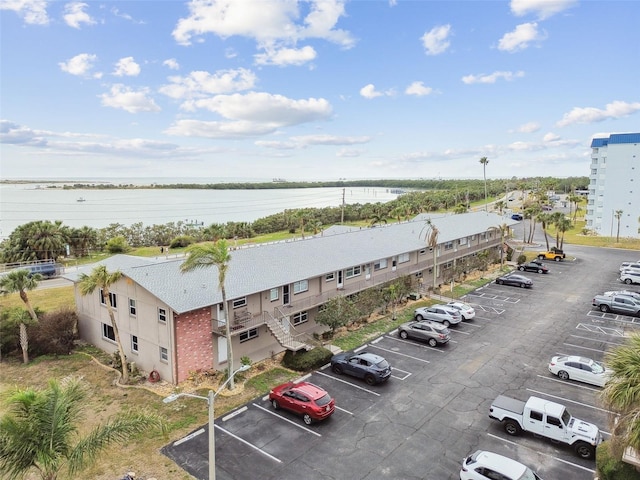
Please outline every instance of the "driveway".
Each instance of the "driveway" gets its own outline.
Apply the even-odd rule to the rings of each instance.
[[[307,427],[295,416],[272,409],[266,399],[257,398],[216,422],[216,444],[217,476],[223,479],[347,479],[457,479],[463,457],[480,448],[512,457],[536,469],[544,479],[582,480],[594,478],[595,462],[579,459],[570,448],[528,435],[508,437],[499,423],[488,418],[488,408],[498,393],[525,400],[532,394],[565,404],[576,417],[597,424],[608,438],[608,416],[598,399],[598,388],[569,381],[563,382],[548,373],[547,364],[553,354],[578,354],[601,360],[605,351],[623,343],[625,333],[639,330],[638,319],[601,313],[590,308],[593,294],[622,287],[617,279],[618,265],[630,255],[627,251],[566,245],[565,251],[577,260],[569,262],[547,262],[550,274],[526,273],[534,282],[532,290],[490,284],[466,296],[465,300],[476,308],[476,318],[452,328],[450,344],[434,349],[418,342],[401,340],[393,331],[365,345],[365,349],[386,357],[394,368],[393,377],[385,384],[372,387],[350,377],[337,376],[326,367],[311,374],[309,380],[328,390],[336,399],[337,410],[330,420]],[[197,478],[207,479],[207,438],[205,425],[184,439],[177,439],[162,451]]]

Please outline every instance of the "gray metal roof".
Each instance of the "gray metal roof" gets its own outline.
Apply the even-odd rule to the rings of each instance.
[[[416,251],[426,246],[425,222],[428,217],[439,230],[438,244],[486,231],[490,228],[518,223],[494,213],[474,212],[457,215],[434,215],[422,214],[412,221],[366,228],[340,227],[327,229],[322,235],[296,240],[244,247],[230,251],[230,261],[225,284],[228,299],[237,298],[295,282],[316,277],[342,269],[405,253]],[[218,286],[217,267],[203,268],[184,273],[179,270],[184,258],[171,261],[118,255],[102,261],[110,271],[119,270],[177,312],[182,313],[220,303],[222,299]],[[64,275],[68,279],[76,281],[78,273]]]

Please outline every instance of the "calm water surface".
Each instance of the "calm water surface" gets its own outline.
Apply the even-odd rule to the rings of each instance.
[[[340,187],[299,189],[251,190],[188,190],[184,189],[88,190],[49,188],[44,184],[0,184],[0,240],[5,238],[18,226],[32,221],[45,220],[61,220],[64,225],[75,227],[87,226],[101,228],[113,223],[119,223],[127,226],[139,222],[148,225],[182,221],[187,223],[202,222],[206,225],[231,221],[245,221],[249,222],[293,208],[318,208],[341,205],[344,199],[345,204],[387,202],[398,197],[384,188],[357,187],[344,189]]]

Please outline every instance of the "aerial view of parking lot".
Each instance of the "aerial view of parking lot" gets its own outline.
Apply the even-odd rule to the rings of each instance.
[[[622,250],[572,246],[565,261],[539,260],[547,274],[527,274],[535,280],[527,289],[494,282],[469,293],[461,300],[475,311],[474,317],[448,326],[422,319],[424,312],[416,311],[423,323],[439,325],[436,335],[444,328],[450,339],[441,343],[405,333],[406,327],[391,331],[355,349],[385,359],[393,368],[387,382],[369,382],[326,365],[303,378],[335,398],[335,412],[325,420],[306,425],[296,413],[273,409],[268,398],[257,398],[216,422],[218,475],[222,478],[251,478],[259,470],[261,478],[352,479],[413,478],[446,479],[495,477],[474,476],[473,466],[498,459],[474,452],[487,451],[513,459],[535,470],[541,478],[575,480],[595,478],[593,452],[585,435],[580,447],[557,432],[533,431],[532,427],[510,429],[490,416],[490,408],[499,395],[524,403],[533,398],[550,409],[556,406],[581,425],[593,424],[596,437],[610,437],[610,414],[598,399],[602,379],[576,375],[570,367],[558,368],[558,359],[589,362],[597,370],[607,350],[623,343],[626,333],[640,331],[640,318],[594,307],[591,299],[598,293],[632,289],[620,283],[618,266],[630,256]],[[198,435],[168,444],[163,452],[194,475],[206,465],[207,448],[206,435]]]

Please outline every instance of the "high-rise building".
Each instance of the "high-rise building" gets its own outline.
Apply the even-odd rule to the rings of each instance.
[[[625,133],[623,134],[612,134],[608,137],[592,139],[591,148],[590,180],[586,216],[586,228],[601,236],[640,238],[640,133]]]

